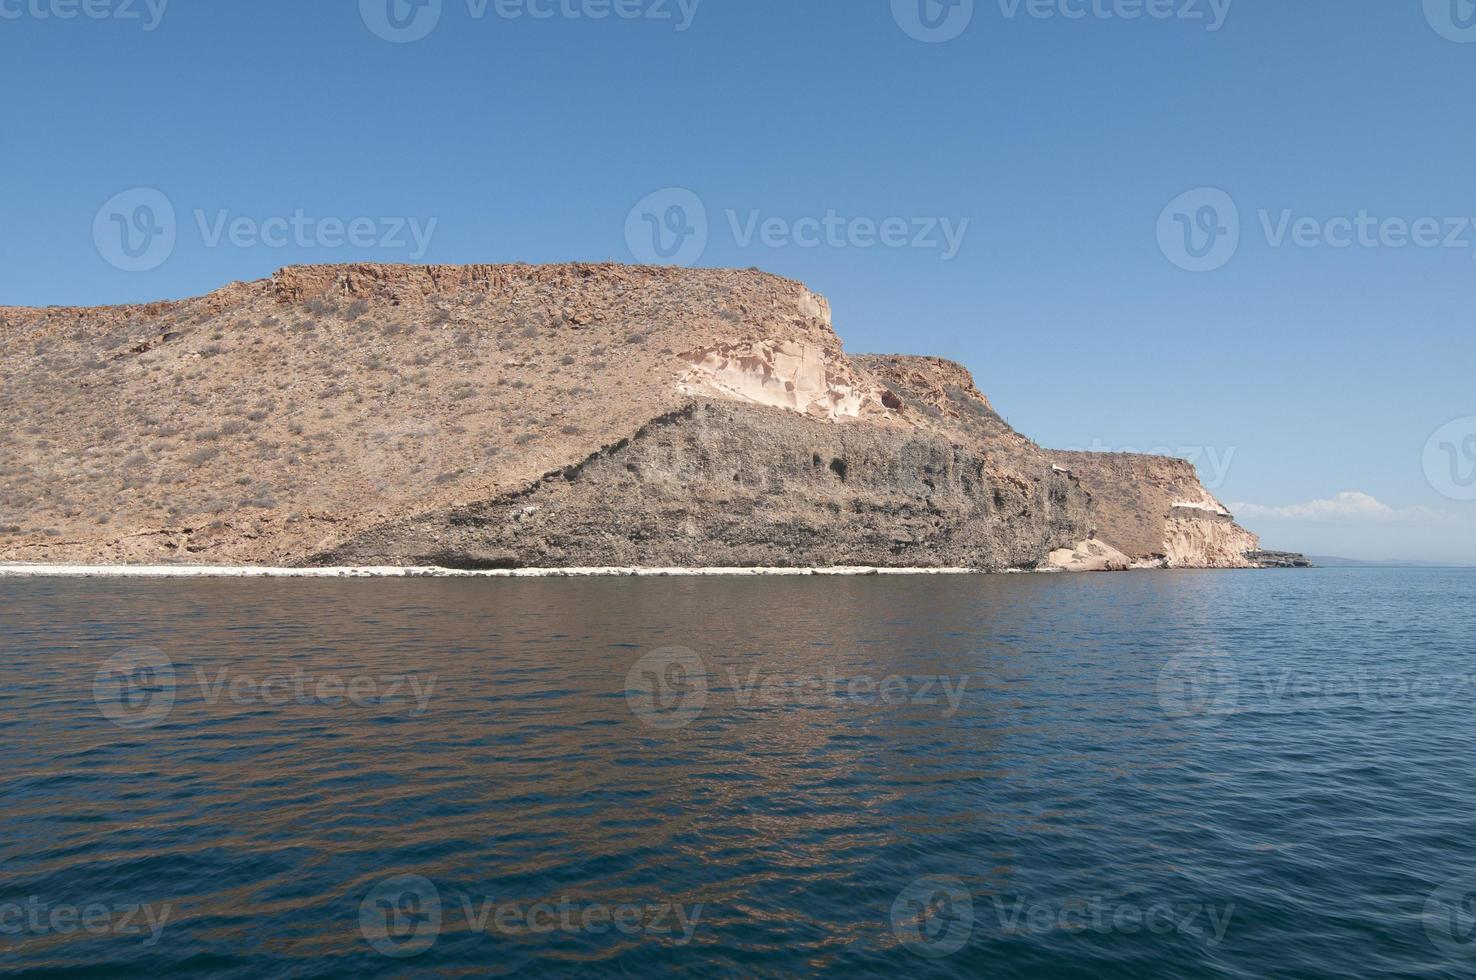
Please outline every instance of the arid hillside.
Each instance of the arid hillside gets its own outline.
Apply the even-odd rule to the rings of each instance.
[[[1255,545],[1181,464],[1144,457],[1087,459],[1047,453],[1005,425],[962,367],[932,358],[845,355],[826,303],[799,283],[754,271],[688,270],[607,265],[419,267],[354,265],[286,268],[267,281],[233,284],[194,300],[105,308],[0,309],[0,560],[109,563],[376,564],[493,567],[748,565],[1080,566],[1081,546],[1096,538],[1131,562],[1236,566]]]

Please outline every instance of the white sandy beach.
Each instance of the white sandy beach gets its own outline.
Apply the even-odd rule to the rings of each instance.
[[[485,570],[462,570],[427,567],[359,567],[281,568],[247,566],[157,565],[0,564],[0,577],[112,577],[145,578],[575,578],[602,577],[757,577],[907,575],[955,575],[982,574],[981,570],[964,568],[889,568],[867,567],[794,568],[749,567],[745,568],[638,568],[630,567]]]

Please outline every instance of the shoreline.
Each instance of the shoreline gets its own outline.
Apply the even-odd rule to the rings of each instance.
[[[604,567],[580,568],[465,570],[434,567],[354,567],[284,568],[257,566],[0,564],[0,577],[113,578],[503,578],[704,577],[896,576],[1014,574],[1056,574],[1058,569],[1011,569],[997,573],[968,568],[874,567],[870,566],[820,567],[732,567],[686,568]]]

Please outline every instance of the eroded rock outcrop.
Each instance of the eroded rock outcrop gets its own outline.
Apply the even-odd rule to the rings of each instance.
[[[655,565],[1014,567],[1243,567],[1256,545],[1178,460],[1048,453],[1006,425],[961,366],[925,356],[847,356],[831,324],[828,303],[798,283],[761,273],[597,265],[428,267],[358,265],[285,268],[269,281],[233,284],[196,300],[94,309],[0,309],[0,406],[12,424],[0,437],[0,560],[69,562],[330,563],[444,564],[460,567]]]

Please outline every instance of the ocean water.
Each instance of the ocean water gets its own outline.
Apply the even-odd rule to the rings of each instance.
[[[930,578],[242,581],[0,580],[0,772],[0,971],[101,977],[458,975],[1168,977],[1476,976],[1476,571],[1331,569],[1307,571]]]

